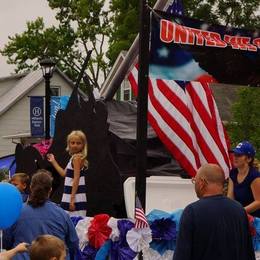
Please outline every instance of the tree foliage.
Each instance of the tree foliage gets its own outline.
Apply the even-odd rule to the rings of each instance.
[[[184,10],[185,15],[194,18],[200,19],[208,22],[220,24],[227,26],[233,26],[251,28],[253,29],[260,26],[260,17],[259,13],[260,1],[258,0],[209,0],[205,1],[201,0],[183,0]]]
[[[253,143],[257,151],[256,157],[260,159],[260,88],[246,87],[241,89],[238,93],[239,97],[237,102],[233,104],[232,108],[233,114],[233,120],[228,126],[228,130],[233,146],[244,140],[248,140]]]
[[[112,30],[109,41],[109,49],[107,55],[110,60],[110,64],[113,64],[119,54],[123,50],[128,50],[138,33],[139,27],[139,6],[140,0],[112,0],[110,6],[111,11],[114,15],[111,17],[112,25]],[[153,6],[156,1],[154,0],[149,1],[149,5]]]
[[[108,12],[103,10],[104,0],[48,0],[50,6],[56,13],[56,18],[59,25],[46,28],[42,18],[38,18],[34,21],[27,23],[27,29],[22,33],[9,37],[9,41],[1,51],[1,54],[8,57],[8,64],[16,64],[16,72],[22,72],[29,69],[34,69],[38,67],[38,60],[45,56],[53,58],[61,69],[70,77],[74,80],[78,73],[88,50],[93,49],[92,57],[89,63],[88,70],[91,82],[94,86],[99,87],[101,77],[106,77],[108,66],[106,61],[104,47],[105,39],[109,34],[110,29],[109,24]]]
[[[44,55],[55,59],[61,69],[66,72],[68,76],[74,80],[79,71],[87,50],[93,49],[93,54],[88,67],[91,83],[95,86],[100,87],[101,78],[106,77],[109,66],[113,64],[121,50],[128,50],[136,36],[138,32],[139,24],[139,0],[110,0],[110,11],[104,11],[103,7],[105,0],[47,0],[50,7],[56,12],[57,26],[46,28],[42,18],[38,18],[34,21],[27,23],[27,29],[22,33],[9,37],[9,41],[1,51],[2,55],[7,56],[8,63],[16,65],[16,72],[22,72],[29,69],[34,69],[38,67],[38,60]],[[209,22],[232,26],[244,26],[248,28],[260,27],[259,6],[259,0],[239,0],[183,0],[184,12],[187,16],[204,20]],[[106,47],[104,46],[106,37],[109,37],[109,49],[105,56]],[[156,0],[150,0],[148,5],[153,6]],[[110,59],[109,65],[106,56]]]

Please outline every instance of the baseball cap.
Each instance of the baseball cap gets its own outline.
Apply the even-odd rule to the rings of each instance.
[[[239,155],[247,155],[249,157],[254,157],[256,152],[253,146],[250,142],[246,141],[242,141],[244,142],[240,142],[234,149],[233,148],[231,152],[232,152]]]

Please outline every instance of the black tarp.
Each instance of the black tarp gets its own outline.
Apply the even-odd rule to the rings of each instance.
[[[136,166],[135,162],[136,158],[136,121],[137,105],[135,101],[117,101],[113,100],[111,101],[107,101],[106,104],[108,115],[110,146],[113,159],[119,168],[122,176],[135,176]],[[166,149],[150,125],[148,123],[147,138],[148,139],[147,146],[147,170],[148,175],[179,175],[186,176],[183,170]]]
[[[65,151],[66,143],[66,137],[72,130],[79,129],[83,131],[86,135],[88,140],[88,152],[89,168],[86,175],[88,206],[88,215],[92,216],[103,212],[115,217],[126,217],[126,213],[124,207],[123,183],[128,177],[136,175],[136,103],[112,101],[107,102],[91,100],[83,100],[75,90],[70,99],[68,106],[65,111],[58,111],[55,125],[55,132],[52,144],[48,152],[53,153],[61,166],[65,167],[69,158],[69,154]],[[150,126],[148,127],[147,162],[147,175],[186,175],[162,144]],[[21,171],[33,175],[37,169],[42,168],[46,169],[52,172],[54,179],[53,193],[51,199],[59,204],[62,194],[64,181],[46,159],[41,157],[39,153],[35,148],[31,146],[24,148],[18,145],[16,149],[16,155],[17,171]]]

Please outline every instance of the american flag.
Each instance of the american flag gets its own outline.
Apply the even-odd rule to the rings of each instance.
[[[195,176],[198,168],[205,163],[214,163],[220,165],[224,171],[227,178],[231,164],[229,154],[229,147],[221,119],[211,90],[207,83],[199,82],[186,82],[149,78],[148,103],[148,118],[149,122],[161,140],[185,171],[191,176]],[[130,73],[128,78],[135,95],[137,95],[138,84],[138,71],[136,66]]]
[[[149,225],[146,218],[145,214],[140,201],[138,197],[139,196],[136,196],[135,213],[135,228],[148,228],[149,226]]]
[[[167,13],[182,15],[184,14],[184,12],[183,5],[181,0],[169,0],[167,11]]]

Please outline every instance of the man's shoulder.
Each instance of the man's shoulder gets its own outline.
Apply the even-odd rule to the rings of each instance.
[[[194,222],[198,221],[203,222],[214,221],[220,217],[221,216],[225,218],[241,218],[239,219],[245,218],[246,214],[244,209],[241,204],[224,196],[213,196],[209,197],[203,198],[199,200],[188,205],[184,210],[184,217],[193,219]]]
[[[243,208],[240,203],[227,197],[223,195],[215,195],[217,196],[212,196],[204,197],[195,202],[192,203],[187,206],[187,208],[198,209],[196,208],[207,207],[216,207],[216,205],[225,205],[238,208],[243,209]]]

